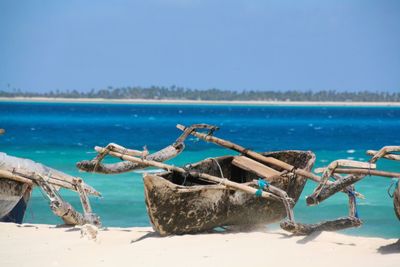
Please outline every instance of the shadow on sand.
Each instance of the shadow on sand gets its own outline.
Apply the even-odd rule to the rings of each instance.
[[[400,253],[400,238],[398,241],[392,244],[387,245],[379,247],[377,251],[381,254],[389,254]]]

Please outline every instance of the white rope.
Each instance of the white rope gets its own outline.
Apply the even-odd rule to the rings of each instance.
[[[228,179],[226,178],[225,178],[221,167],[218,161],[214,158],[208,158],[214,161],[217,165],[219,169],[220,173],[222,179],[219,184],[220,185],[226,180]]]

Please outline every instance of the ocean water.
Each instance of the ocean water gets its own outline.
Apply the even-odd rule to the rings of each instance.
[[[6,128],[6,134],[0,137],[1,151],[16,156],[29,158],[70,174],[79,176],[103,194],[102,199],[90,198],[95,212],[100,215],[104,226],[114,226],[125,227],[150,225],[145,208],[141,172],[115,175],[92,174],[79,172],[74,164],[81,160],[94,158],[95,154],[93,148],[96,145],[104,146],[113,142],[132,148],[140,149],[145,145],[152,151],[158,150],[170,144],[181,134],[175,127],[177,123],[188,125],[196,123],[206,123],[216,125],[221,128],[215,135],[258,151],[269,151],[290,149],[311,150],[316,154],[317,158],[315,167],[321,167],[336,159],[352,159],[366,161],[369,157],[364,154],[367,149],[378,149],[386,145],[400,145],[400,108],[388,107],[319,107],[196,105],[116,104],[46,103],[26,103],[0,102],[0,128]],[[372,177],[368,177],[355,185],[357,190],[365,195],[367,199],[358,201],[359,213],[365,224],[360,228],[343,231],[355,235],[391,237],[398,238],[400,234],[400,223],[393,212],[393,203],[387,192],[392,179]],[[343,194],[338,194],[317,206],[307,207],[305,203],[305,196],[311,193],[316,184],[309,181],[295,209],[296,221],[311,223],[347,215],[347,197]],[[234,152],[189,137],[184,153],[169,162],[176,165],[199,161],[205,158],[229,154]],[[60,219],[53,215],[40,191],[36,188],[25,216],[25,223],[61,223]],[[379,169],[400,172],[400,162],[383,160],[378,162]],[[79,196],[73,192],[62,190],[62,195],[80,211]]]

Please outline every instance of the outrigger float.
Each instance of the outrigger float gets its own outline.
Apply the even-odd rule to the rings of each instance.
[[[28,159],[14,157],[0,152],[0,222],[7,222],[22,223],[26,208],[31,196],[33,187],[39,187],[44,195],[49,199],[51,209],[55,215],[60,217],[66,225],[78,225],[91,224],[97,226],[101,224],[98,216],[92,212],[91,206],[89,200],[88,195],[101,196],[101,194],[78,177],[74,177],[41,164]],[[84,215],[75,210],[73,206],[64,200],[58,192],[60,188],[64,188],[78,192],[84,212]],[[0,135],[5,130],[0,129]]]
[[[189,127],[177,124],[177,128],[184,132],[172,145],[150,155],[146,147],[143,151],[130,149],[111,143],[105,147],[94,147],[98,154],[93,160],[77,162],[77,167],[83,171],[110,174],[126,172],[149,167],[163,168],[166,172],[154,174],[145,173],[143,178],[145,191],[145,200],[149,217],[154,229],[161,235],[180,234],[203,232],[218,227],[241,225],[265,224],[280,221],[282,229],[300,235],[307,235],[317,231],[333,231],[359,226],[363,223],[358,216],[356,203],[356,199],[364,196],[356,191],[353,184],[368,175],[376,175],[384,177],[400,178],[400,174],[376,170],[375,161],[380,158],[399,160],[400,156],[391,152],[400,151],[399,147],[387,147],[377,152],[367,152],[374,155],[370,162],[363,162],[344,160],[335,161],[326,168],[315,170],[323,173],[321,177],[311,172],[316,157],[311,151],[283,151],[259,153],[212,135],[219,128],[205,124],[197,124]],[[307,204],[315,205],[338,192],[346,194],[349,199],[349,216],[314,224],[303,224],[295,221],[293,209],[301,194],[307,179],[318,183],[315,192],[307,198]],[[179,167],[162,163],[182,153],[185,147],[184,141],[189,135],[238,152],[241,155],[210,158],[197,163]],[[400,213],[400,190],[397,182],[393,196],[397,217]],[[101,161],[108,155],[121,159],[118,163],[106,164]],[[351,174],[342,178],[338,173]]]

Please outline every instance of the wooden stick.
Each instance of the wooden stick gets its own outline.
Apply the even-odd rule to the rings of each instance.
[[[29,172],[28,172],[21,169],[13,171],[5,170],[0,170],[0,176],[13,180],[31,185],[35,184],[38,179],[35,173]],[[72,190],[77,191],[74,180],[70,180],[70,177],[66,177],[67,181],[61,179],[60,175],[55,179],[52,173],[51,176],[45,178],[48,183],[58,187],[61,187]],[[89,185],[84,184],[83,188],[87,193],[92,195],[101,196],[101,194]],[[73,179],[77,179],[74,176]]]
[[[107,147],[106,150],[108,149],[116,152],[132,156],[143,157],[147,156],[148,155],[148,151],[146,150],[142,151],[130,149],[128,149],[124,147],[114,143],[110,143]],[[103,153],[102,151],[101,153]]]
[[[251,150],[245,148],[241,146],[225,140],[219,138],[194,131],[190,133],[195,136],[208,142],[212,142],[221,146],[227,148],[234,150],[265,164],[270,164],[288,171],[293,171],[297,174],[303,176],[316,182],[320,182],[321,178],[318,176],[310,172],[301,169],[297,169],[293,166],[287,163],[272,157],[267,157]],[[178,124],[177,128],[183,131],[187,128],[182,125]]]
[[[32,182],[32,180],[28,179],[13,173],[5,170],[0,170],[0,177],[9,179],[15,181],[27,184],[31,186],[35,183]]]
[[[383,171],[377,170],[356,169],[337,168],[336,170],[335,168],[335,173],[345,174],[364,175],[378,176],[382,177],[391,178],[400,178],[400,173]]]
[[[76,180],[76,185],[77,191],[79,194],[82,206],[83,209],[85,214],[88,213],[92,213],[92,209],[90,203],[89,198],[88,198],[83,186],[84,184],[83,180],[79,178],[77,179]]]
[[[374,163],[381,158],[388,154],[392,152],[400,152],[400,146],[386,146],[382,148],[369,160],[369,162]]]
[[[55,188],[50,184],[40,175],[36,175],[36,181],[38,185],[42,190],[42,191],[50,201],[50,207],[54,214],[59,217],[63,220],[65,224],[70,225],[81,225],[85,224],[85,220],[83,215],[75,210],[72,205],[62,199]]]
[[[339,192],[343,190],[364,178],[366,176],[349,175],[349,176],[339,179],[334,182],[324,186],[317,196],[313,194],[311,195],[306,197],[306,201],[307,205],[316,205],[326,199],[338,192]]]
[[[257,175],[267,179],[270,183],[272,181],[274,177],[280,177],[280,172],[277,171],[259,162],[244,156],[235,156],[233,160],[232,159],[232,164],[244,170],[249,171],[256,174]]]
[[[284,221],[280,224],[281,228],[292,233],[296,235],[308,235],[318,231],[334,231],[346,229],[352,227],[358,227],[363,223],[359,218],[348,216],[350,217],[339,218],[335,220],[327,221],[315,224],[305,224],[295,223],[288,221]]]
[[[171,165],[168,165],[160,162],[138,158],[112,151],[108,152],[112,156],[117,157],[122,159],[140,164],[144,166],[152,166],[163,169],[169,171],[173,171],[178,172],[184,174],[188,172],[185,169]],[[228,187],[236,189],[255,195],[257,191],[255,188],[245,185],[231,181],[230,180],[214,176],[204,173],[194,172],[189,171],[190,175],[194,177],[198,177],[209,181],[224,185]],[[268,192],[263,191],[261,196],[265,198],[270,197],[281,200],[280,198]],[[102,147],[96,147],[96,151],[101,151]]]
[[[400,161],[400,155],[396,154],[388,153],[388,154],[381,156],[384,158],[392,160]],[[366,154],[371,156],[375,156],[379,151],[373,150],[368,150],[366,153]]]

